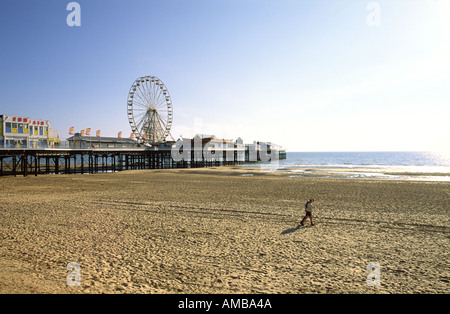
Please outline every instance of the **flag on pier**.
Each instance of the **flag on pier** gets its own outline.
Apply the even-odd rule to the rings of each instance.
[[[74,126],[70,127],[69,131],[69,135],[74,135],[73,130],[74,132]]]
[[[118,138],[122,138],[122,133],[121,130],[118,134]]]
[[[84,129],[80,131],[81,136],[84,136],[85,130]]]
[[[92,129],[88,128],[86,130],[86,136],[90,136],[90,132],[91,130]]]
[[[99,137],[100,137],[100,135],[101,131],[99,130],[96,131],[96,136]]]

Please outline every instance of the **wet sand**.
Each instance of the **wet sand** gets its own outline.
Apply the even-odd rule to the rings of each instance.
[[[130,171],[89,175],[57,175],[0,178],[0,293],[450,293],[449,251],[450,225],[450,182],[434,182],[293,177],[239,167]],[[297,227],[304,214],[303,204],[310,196],[316,199],[314,211],[315,226]],[[67,286],[67,264],[73,262],[80,265],[80,286]],[[371,261],[380,265],[380,286],[369,286],[366,281],[370,272],[366,267]]]

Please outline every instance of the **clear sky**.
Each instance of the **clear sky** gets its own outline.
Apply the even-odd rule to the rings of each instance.
[[[103,136],[116,136],[121,130],[127,137],[131,132],[126,113],[127,93],[135,79],[144,75],[155,75],[163,81],[169,90],[174,106],[173,137],[189,137],[197,133],[214,134],[219,137],[236,139],[239,135],[246,142],[262,140],[278,143],[292,151],[450,150],[450,0],[398,0],[376,1],[354,0],[176,0],[153,1],[145,0],[79,0],[81,11],[81,26],[69,27],[66,22],[68,0],[1,0],[0,8],[0,113],[49,120],[63,139],[67,137],[69,128],[101,130]]]

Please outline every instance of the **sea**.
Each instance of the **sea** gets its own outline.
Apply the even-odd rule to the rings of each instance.
[[[401,180],[442,181],[450,181],[450,155],[428,152],[287,152],[286,159],[256,164],[246,164],[243,166],[252,167],[260,167],[262,171],[277,171],[291,177],[319,177],[353,179],[368,179]]]

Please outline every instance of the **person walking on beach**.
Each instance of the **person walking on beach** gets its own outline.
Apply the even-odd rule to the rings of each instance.
[[[311,225],[314,225],[312,217],[312,204],[314,201],[314,199],[312,197],[305,205],[305,216],[300,223],[301,226],[303,226],[305,221],[306,221],[307,217],[311,218],[310,219]]]

